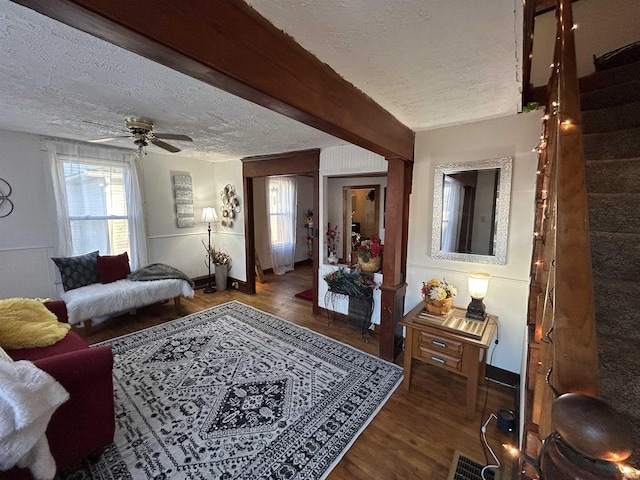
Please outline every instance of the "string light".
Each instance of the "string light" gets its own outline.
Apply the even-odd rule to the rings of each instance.
[[[622,464],[618,464],[617,467],[619,471],[623,474],[625,479],[636,479],[640,478],[640,471],[630,466]]]

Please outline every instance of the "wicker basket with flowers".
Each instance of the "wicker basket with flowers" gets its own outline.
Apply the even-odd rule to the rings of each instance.
[[[421,290],[426,307],[429,312],[436,315],[445,315],[452,309],[452,300],[457,294],[457,288],[443,280],[439,280],[434,278],[425,283],[424,282]]]

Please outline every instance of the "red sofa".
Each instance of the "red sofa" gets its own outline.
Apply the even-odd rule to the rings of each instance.
[[[112,374],[113,360],[111,348],[107,346],[90,348],[84,340],[73,331],[69,331],[64,339],[51,346],[46,347],[6,350],[13,360],[28,360],[54,377],[70,393],[70,398],[54,412],[46,432],[52,454],[59,470],[78,465],[84,457],[99,450],[113,441],[115,429],[114,399]],[[61,322],[67,322],[66,304],[62,301],[51,301],[44,304],[55,314]],[[12,469],[9,473],[11,478],[32,478],[28,470]]]

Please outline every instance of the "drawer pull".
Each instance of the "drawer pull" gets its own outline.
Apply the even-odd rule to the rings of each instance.
[[[443,342],[438,340],[432,339],[432,344],[433,344],[439,347],[443,348],[447,348],[447,343]]]
[[[437,356],[431,355],[431,360],[432,360],[441,364],[446,364],[446,361],[442,358]]]

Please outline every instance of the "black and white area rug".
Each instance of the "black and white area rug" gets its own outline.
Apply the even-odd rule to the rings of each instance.
[[[117,427],[115,441],[84,474],[93,479],[324,479],[398,386],[403,376],[402,368],[316,333],[237,302],[231,302],[165,324],[103,343],[112,347],[114,354],[114,383]],[[85,475],[76,472],[78,479]]]

